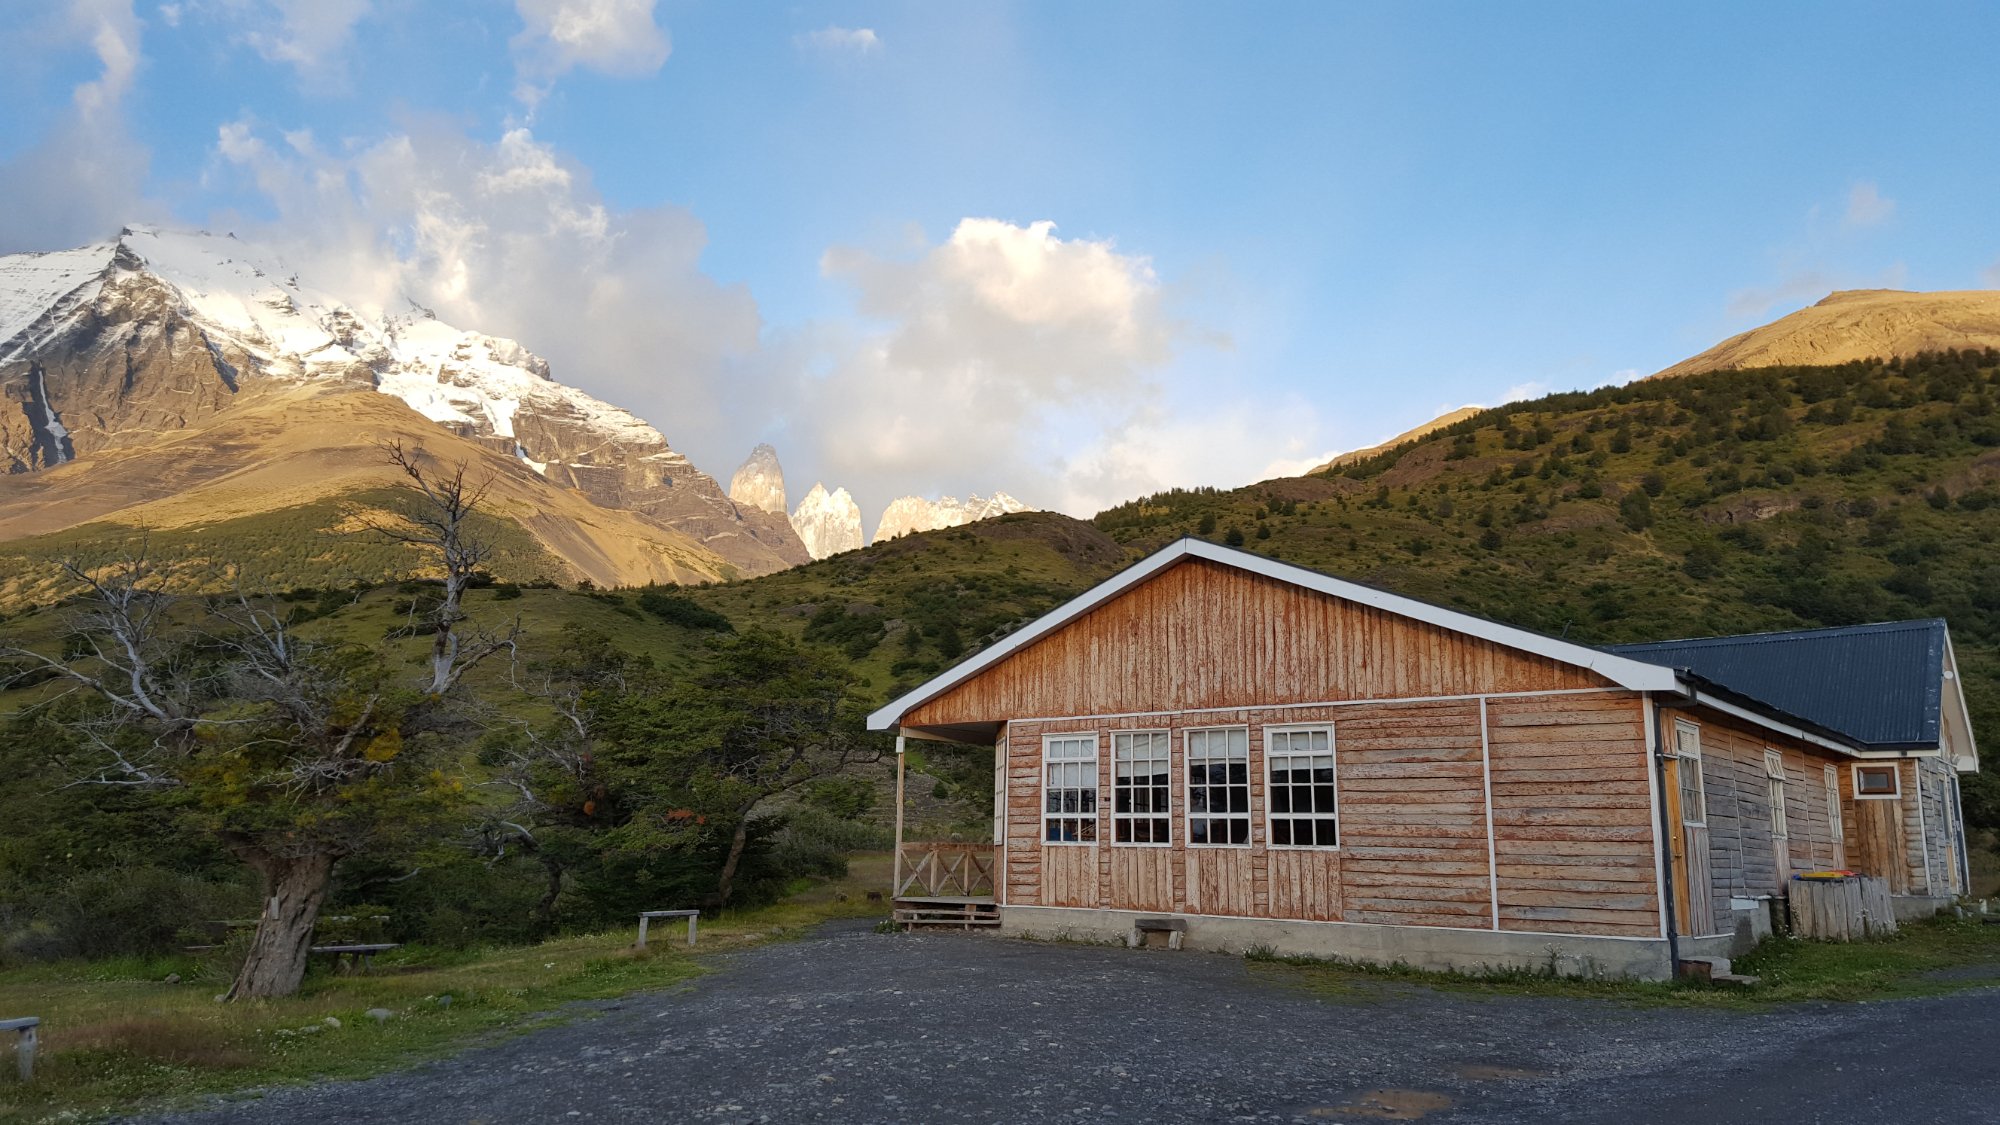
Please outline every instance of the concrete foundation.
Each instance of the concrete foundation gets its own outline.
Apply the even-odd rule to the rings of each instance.
[[[1551,971],[1566,976],[1667,980],[1671,974],[1666,939],[1625,939],[1581,935],[1265,919],[1226,916],[1172,915],[1185,921],[1183,948],[1240,954],[1257,947],[1280,954],[1469,973],[1498,970]],[[1163,917],[1157,913],[1087,908],[1001,906],[1001,933],[1043,939],[1133,944],[1138,919]],[[1681,957],[1729,954],[1734,934],[1714,938],[1682,940]]]
[[[1901,922],[1918,920],[1932,917],[1954,905],[1955,899],[1949,896],[1927,896],[1909,895],[1905,896],[1891,896],[1891,903],[1896,921]]]

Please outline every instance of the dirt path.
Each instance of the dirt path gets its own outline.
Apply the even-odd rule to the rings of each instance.
[[[1936,999],[1797,1008],[1755,1015],[1638,1008],[1565,1000],[1460,997],[1397,986],[1334,999],[1302,991],[1234,957],[1016,942],[977,936],[882,935],[849,927],[736,955],[719,972],[682,989],[627,998],[603,1014],[372,1080],[280,1090],[159,1120],[187,1125],[266,1121],[460,1123],[611,1121],[793,1122],[1296,1121],[1422,1120],[1428,1123],[1653,1122],[1966,1122],[1999,1120],[2000,1088],[1987,1047],[2000,1029],[2000,993],[1988,989]]]

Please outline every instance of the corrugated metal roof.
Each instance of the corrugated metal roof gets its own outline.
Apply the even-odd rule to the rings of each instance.
[[[1609,652],[1685,671],[1881,750],[1935,746],[1939,744],[1946,628],[1942,618],[1854,626],[1605,646]]]

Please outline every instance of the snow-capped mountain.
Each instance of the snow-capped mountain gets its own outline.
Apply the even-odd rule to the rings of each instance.
[[[830,493],[817,481],[790,516],[791,525],[813,559],[822,559],[841,552],[857,549],[864,545],[863,529],[860,509],[845,488],[838,488]]]
[[[783,472],[775,450],[769,444],[758,444],[732,477],[728,496],[736,504],[783,516],[787,513],[787,498]]]
[[[252,380],[384,392],[458,435],[514,458],[555,485],[580,491],[599,505],[636,511],[689,535],[747,575],[805,562],[806,552],[782,514],[733,502],[644,420],[553,379],[548,363],[518,343],[446,325],[415,304],[396,310],[363,309],[309,286],[269,256],[228,236],[129,227],[115,240],[61,252],[0,256],[0,385],[24,409],[0,420],[0,456],[14,473],[43,469],[189,426],[227,410]]]
[[[996,491],[990,499],[971,494],[963,503],[949,495],[933,501],[914,496],[905,496],[891,502],[883,513],[871,542],[880,543],[911,533],[954,527],[1010,513],[1031,510],[1028,506],[1004,492]]]

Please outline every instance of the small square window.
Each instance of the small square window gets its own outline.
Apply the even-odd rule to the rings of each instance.
[[[1854,792],[1857,799],[1893,799],[1900,797],[1900,777],[1898,768],[1893,765],[1855,765],[1854,770]]]

